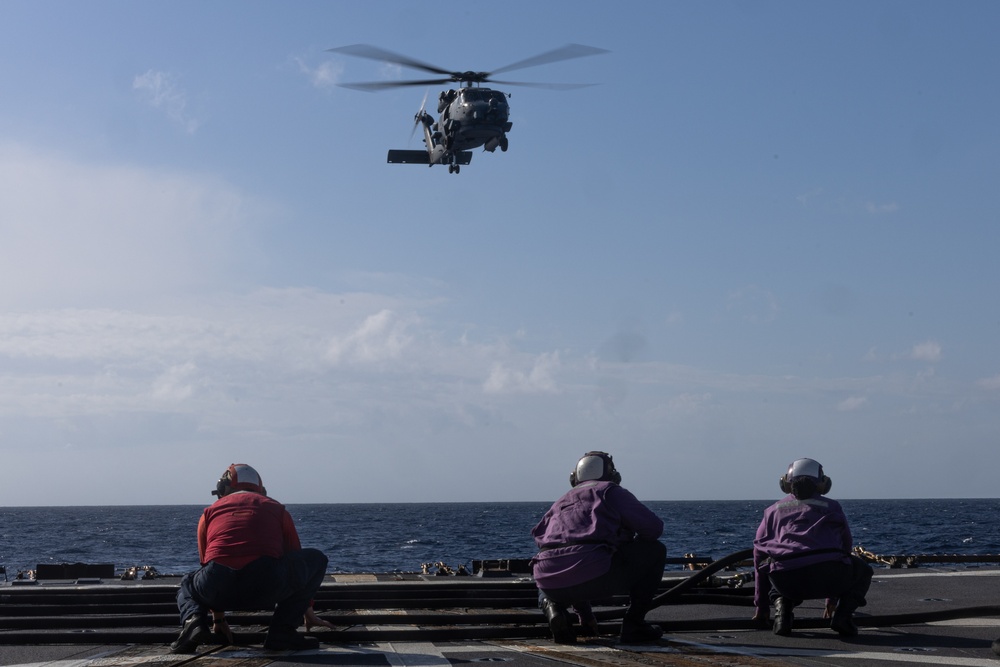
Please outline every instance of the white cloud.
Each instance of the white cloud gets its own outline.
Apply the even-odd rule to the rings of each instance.
[[[1000,390],[1000,373],[991,377],[981,379],[976,383],[980,387],[987,390]]]
[[[384,310],[368,317],[356,330],[342,337],[335,337],[331,340],[325,358],[334,365],[342,363],[375,363],[398,358],[413,338],[406,332],[410,322],[402,321],[390,310]]]
[[[557,351],[552,353],[544,353],[535,358],[531,368],[525,371],[510,368],[502,362],[496,362],[490,370],[489,376],[482,386],[486,393],[550,393],[556,391],[556,383],[553,374],[559,370],[560,364],[560,357]]]
[[[850,396],[837,404],[837,410],[842,412],[858,410],[868,403],[867,397],[861,396]]]
[[[137,91],[150,106],[165,113],[170,120],[180,126],[186,133],[191,134],[196,132],[201,123],[190,114],[187,108],[187,95],[178,85],[176,76],[171,73],[149,70],[143,74],[135,76],[133,80],[133,90]]]
[[[190,398],[194,392],[192,380],[196,375],[197,369],[195,364],[189,362],[184,364],[172,366],[154,380],[151,392],[153,398],[159,400],[167,402],[178,402]]]
[[[218,278],[231,268],[238,252],[249,249],[236,236],[274,214],[275,206],[250,196],[209,175],[175,173],[124,165],[89,164],[67,157],[0,142],[0,212],[0,233],[5,241],[0,246],[0,280],[6,287],[0,296],[0,307],[20,303],[86,303],[89,295],[157,295],[174,289],[218,283]]]
[[[312,85],[317,88],[322,89],[328,89],[334,87],[340,82],[344,68],[343,63],[330,60],[324,62],[315,67],[310,66],[303,58],[295,58],[294,61],[298,67],[300,72],[306,75]]]
[[[898,210],[898,204],[894,202],[882,203],[866,202],[865,207],[866,211],[873,214],[877,214],[892,213]]]
[[[812,199],[820,196],[824,192],[822,188],[818,188],[811,191],[798,195],[796,198],[797,201],[804,206],[808,205]]]
[[[941,357],[942,349],[941,345],[935,341],[927,341],[913,346],[909,356],[915,360],[934,363],[940,361]]]

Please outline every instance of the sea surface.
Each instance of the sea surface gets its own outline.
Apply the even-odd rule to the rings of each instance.
[[[473,560],[531,557],[536,552],[529,532],[549,507],[549,502],[508,503],[304,504],[287,506],[297,525],[303,546],[319,548],[330,557],[329,572],[418,572],[423,564],[465,565],[470,571]],[[43,563],[114,563],[119,570],[135,566],[153,566],[160,574],[178,574],[198,568],[195,528],[203,505],[0,508],[0,563],[9,577]],[[840,500],[850,521],[855,543],[879,555],[943,554],[1000,554],[1000,499],[922,500]],[[665,522],[664,541],[671,556],[694,554],[715,559],[750,547],[763,511],[773,500],[752,501],[660,501],[646,502]]]

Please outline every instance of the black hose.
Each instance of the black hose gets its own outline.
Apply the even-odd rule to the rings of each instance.
[[[662,593],[653,598],[650,609],[654,609],[667,603],[672,602],[688,589],[692,588],[708,578],[718,571],[738,562],[743,561],[752,556],[753,549],[746,549],[734,553],[711,563],[704,568]],[[600,620],[606,620],[622,618],[627,610],[596,611],[595,616]]]
[[[752,556],[753,549],[744,549],[713,562],[701,570],[656,597],[652,601],[652,608],[662,606],[685,591],[702,582],[716,572],[738,562],[743,561]]]

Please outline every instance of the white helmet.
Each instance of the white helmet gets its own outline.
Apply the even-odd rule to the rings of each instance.
[[[802,477],[806,477],[814,479],[816,484],[816,489],[820,494],[825,495],[831,490],[832,482],[829,477],[825,475],[821,464],[815,460],[808,458],[801,458],[792,462],[789,466],[786,474],[781,477],[779,481],[779,486],[784,493],[791,493],[792,483],[796,478]]]
[[[266,490],[263,485],[260,475],[253,467],[243,463],[236,463],[230,465],[217,482],[217,487],[211,494],[221,497],[236,491],[250,491],[266,495]]]
[[[620,484],[621,476],[615,468],[611,455],[600,451],[592,451],[586,453],[578,462],[570,477],[571,486],[575,486],[580,483],[593,480],[610,481],[616,484]]]

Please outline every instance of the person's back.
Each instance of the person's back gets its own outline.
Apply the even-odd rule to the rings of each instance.
[[[665,561],[665,547],[658,541],[663,529],[663,521],[619,484],[622,478],[615,468],[611,456],[603,452],[588,452],[578,462],[570,477],[571,489],[553,504],[533,530],[532,534],[540,551],[532,561],[534,579],[539,589],[539,603],[545,613],[555,640],[560,643],[575,643],[576,631],[565,607],[572,605],[577,611],[582,630],[596,635],[597,624],[590,610],[589,600],[619,593],[629,593],[630,606],[623,620],[620,638],[623,642],[634,643],[656,640],[662,635],[662,629],[645,622],[644,618],[662,578]]]
[[[205,549],[201,556],[202,563],[213,561],[237,569],[262,556],[279,558],[287,551],[300,548],[293,526],[284,506],[271,498],[252,492],[242,491],[226,495],[204,510],[205,530]]]
[[[768,622],[770,603],[775,605],[774,634],[789,635],[792,629],[793,609],[807,599],[827,598],[826,616],[831,618],[831,628],[842,635],[855,636],[858,631],[852,619],[855,609],[866,604],[865,598],[873,572],[871,567],[851,554],[852,538],[846,515],[838,502],[825,496],[833,485],[821,465],[813,459],[803,458],[792,462],[779,484],[786,496],[766,509],[754,539],[755,591],[755,621],[763,625]]]
[[[309,604],[325,577],[327,557],[315,549],[302,549],[293,521],[283,505],[269,498],[257,471],[245,464],[233,464],[224,473],[213,492],[219,499],[204,510],[198,524],[197,537],[201,569],[183,576],[177,595],[182,627],[180,637],[170,646],[173,653],[191,653],[210,636],[208,617],[210,612],[216,634],[233,641],[225,616],[225,610],[274,609],[263,647],[274,650],[315,648],[319,643],[296,632],[308,613],[311,621],[331,627],[313,614]]]
[[[845,560],[852,547],[852,538],[846,516],[838,502],[817,493],[807,498],[800,499],[790,495],[766,509],[754,542],[755,548],[773,558],[773,569],[778,570],[831,560]],[[793,554],[803,554],[792,561],[784,558]]]

